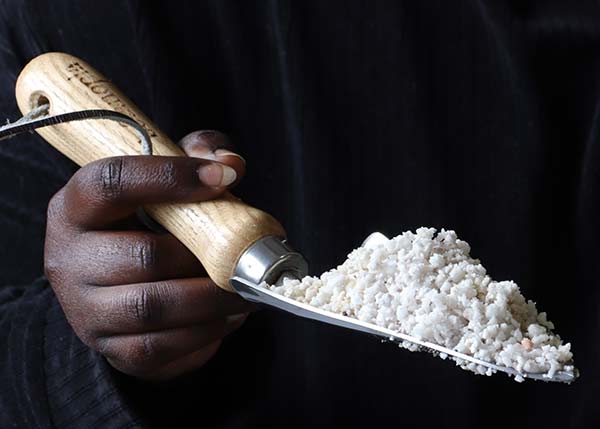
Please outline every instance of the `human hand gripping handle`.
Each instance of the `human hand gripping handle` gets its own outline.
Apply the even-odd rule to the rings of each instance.
[[[46,273],[70,323],[79,337],[89,346],[102,353],[114,367],[127,374],[146,379],[166,380],[202,366],[218,349],[221,339],[240,326],[252,307],[229,289],[228,281],[242,252],[255,241],[267,235],[284,236],[283,227],[268,214],[246,205],[226,192],[234,175],[241,179],[245,168],[244,162],[232,152],[220,148],[227,147],[225,136],[217,132],[192,133],[176,146],[113,85],[83,61],[65,54],[51,53],[36,58],[24,69],[17,82],[17,101],[24,115],[41,102],[50,101],[50,115],[85,109],[116,109],[143,124],[152,138],[154,156],[127,156],[140,154],[140,143],[134,129],[106,120],[81,121],[40,129],[39,133],[56,148],[83,166],[49,204],[45,254]],[[140,205],[172,234],[158,234],[144,229],[136,220],[134,213]]]
[[[211,279],[222,288],[231,291],[228,281],[234,271],[238,259],[247,248],[261,238],[270,235],[284,237],[285,233],[281,225],[269,214],[245,204],[227,192],[218,199],[199,203],[193,202],[168,203],[161,201],[145,205],[145,210],[188,248],[202,263]],[[144,126],[152,139],[154,154],[160,156],[185,156],[184,152],[163,133],[125,96],[108,80],[81,59],[62,53],[46,53],[32,60],[20,74],[16,88],[16,97],[21,112],[25,114],[45,100],[50,102],[50,115],[86,109],[105,109],[118,111],[131,117]],[[96,120],[67,123],[40,129],[36,131],[57,149],[82,166],[97,160],[108,157],[140,154],[140,144],[138,136],[131,127],[105,120]]]

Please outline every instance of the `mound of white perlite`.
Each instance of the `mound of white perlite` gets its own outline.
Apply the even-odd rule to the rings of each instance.
[[[269,286],[275,292],[303,303],[329,311],[342,314],[457,351],[485,361],[531,373],[545,373],[551,378],[557,370],[572,372],[570,344],[563,345],[559,337],[552,332],[553,326],[544,313],[538,313],[534,302],[525,300],[514,281],[493,281],[478,260],[470,258],[470,245],[459,239],[454,231],[441,230],[437,235],[435,228],[419,228],[416,233],[406,232],[372,248],[361,247],[351,252],[344,263],[318,277],[306,277],[301,280],[285,280],[281,286]],[[461,367],[477,373],[491,375],[492,371],[485,367],[454,358]],[[419,347],[404,341],[401,346],[413,351]]]

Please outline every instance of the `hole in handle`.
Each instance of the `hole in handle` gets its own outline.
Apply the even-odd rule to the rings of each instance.
[[[44,105],[48,105],[50,107],[51,103],[47,96],[41,92],[37,91],[30,96],[30,103],[31,109],[34,109]]]

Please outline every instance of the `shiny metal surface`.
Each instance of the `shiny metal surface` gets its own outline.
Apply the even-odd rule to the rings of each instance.
[[[291,248],[286,242],[275,236],[268,236],[259,240],[247,249],[241,256],[237,264],[235,272],[236,277],[241,278],[258,285],[264,281],[270,284],[274,284],[279,280],[283,273],[289,276],[297,278],[301,278],[307,275],[308,271],[308,264],[302,255]]]

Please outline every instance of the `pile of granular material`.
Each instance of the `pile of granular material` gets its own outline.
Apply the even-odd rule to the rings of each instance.
[[[317,277],[306,277],[300,281],[288,279],[280,286],[269,286],[274,292],[324,310],[345,315],[457,351],[484,361],[515,369],[519,372],[545,374],[551,378],[558,370],[573,374],[572,355],[569,344],[562,344],[560,337],[552,332],[554,328],[544,312],[538,313],[534,302],[525,300],[514,281],[493,281],[479,261],[470,257],[470,245],[457,238],[456,232],[443,230],[436,234],[435,228],[419,228],[416,233],[406,232],[384,243],[371,247],[361,247],[351,252],[343,264]],[[452,357],[462,367],[476,373],[491,375],[493,371],[483,366]],[[419,348],[413,344],[405,341],[399,345],[413,351]],[[516,376],[517,381],[522,381],[522,376]]]

